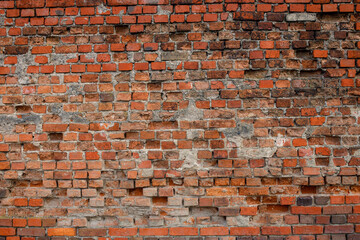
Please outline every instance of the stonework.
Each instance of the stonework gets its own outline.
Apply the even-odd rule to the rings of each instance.
[[[360,0],[0,0],[0,240],[153,240],[157,239],[170,240],[360,240],[360,142],[360,82],[359,78]]]

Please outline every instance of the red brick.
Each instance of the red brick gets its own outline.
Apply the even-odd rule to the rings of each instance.
[[[258,227],[231,227],[230,230],[230,235],[241,236],[255,236],[260,234],[260,228]]]
[[[75,236],[76,234],[76,232],[75,228],[49,228],[48,231],[48,236]]]
[[[139,231],[140,236],[164,236],[168,235],[168,229],[166,228],[140,228]]]
[[[135,5],[137,4],[137,0],[108,0],[108,4],[111,5]]]
[[[82,228],[78,229],[78,235],[81,236],[86,236],[90,237],[99,236],[105,236],[107,235],[107,231],[108,230],[99,228],[93,229],[85,228]]]
[[[170,230],[169,234],[172,236],[197,236],[198,234],[198,229],[193,227],[173,227],[175,228],[170,228]]]
[[[109,235],[112,236],[133,236],[137,235],[137,228],[109,228]]]
[[[286,227],[268,226],[263,226],[265,227],[261,227],[261,233],[264,235],[290,235],[291,233],[291,227]]]
[[[326,234],[330,233],[334,234],[349,233],[353,233],[354,231],[354,225],[326,225],[325,228],[324,233]]]
[[[43,228],[17,228],[17,235],[22,236],[32,236],[41,237],[45,236],[45,229]]]
[[[291,208],[291,212],[292,214],[296,214],[313,215],[317,215],[321,214],[321,207],[315,207],[299,206],[292,206]]]
[[[200,229],[200,235],[203,236],[217,236],[228,235],[229,233],[229,229],[226,227],[205,227]]]
[[[294,226],[293,229],[293,233],[297,235],[308,234],[322,234],[323,232],[323,226]]]
[[[40,8],[44,7],[45,3],[45,0],[17,0],[16,3],[17,8]]]
[[[65,7],[74,6],[75,2],[74,0],[46,0],[46,7]]]
[[[16,234],[16,229],[14,228],[0,228],[0,235],[5,236],[12,236]]]

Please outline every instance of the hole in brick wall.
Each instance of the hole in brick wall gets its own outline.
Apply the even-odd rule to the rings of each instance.
[[[263,70],[246,70],[244,76],[245,79],[261,79],[265,78],[268,72],[269,71]]]
[[[12,180],[12,185],[15,187],[28,187],[30,182],[31,181],[23,180],[19,180],[21,181],[15,180],[13,182]]]
[[[264,213],[283,213],[288,212],[289,208],[289,206],[283,205],[261,205],[263,206],[259,206],[259,212]]]
[[[261,198],[260,196],[254,197],[256,196],[249,196],[251,197],[246,197],[246,202],[248,205],[259,204],[261,203]]]
[[[218,211],[217,208],[213,207],[190,207],[190,215],[195,215],[201,217],[207,216],[211,216],[215,215]]]
[[[301,71],[300,72],[300,77],[314,77],[318,78],[319,76],[323,75],[325,71],[319,70],[303,70]]]
[[[315,88],[313,89],[295,89],[295,95],[297,96],[301,96],[305,97],[312,96],[316,95],[317,91],[317,89]]]
[[[143,194],[143,189],[141,188],[136,188],[134,189],[129,189],[129,196],[142,196]]]
[[[312,59],[313,57],[312,52],[309,50],[296,50],[295,53],[297,58],[304,59]]]
[[[315,186],[301,186],[301,193],[304,194],[316,194],[317,190],[317,187]]]
[[[268,204],[273,203],[277,203],[278,200],[276,196],[263,196],[262,199],[262,201],[260,202],[265,203],[270,203]]]
[[[118,34],[124,34],[129,32],[129,26],[127,25],[121,24],[119,24],[115,26],[115,32]]]
[[[155,206],[166,206],[167,204],[168,198],[166,197],[154,197],[153,196],[152,201]]]
[[[336,23],[343,22],[348,22],[348,18],[349,14],[345,13],[331,12],[321,12],[317,13],[317,19],[321,22],[338,22]]]
[[[34,180],[36,181],[31,181],[30,184],[31,187],[42,187],[43,185],[43,181],[41,180]]]
[[[31,107],[29,106],[16,106],[16,112],[21,113],[27,113],[31,111]]]
[[[316,165],[317,166],[328,166],[329,164],[329,158],[317,158],[315,159]]]
[[[61,133],[50,133],[49,136],[50,140],[53,141],[58,141],[63,140],[63,134]]]

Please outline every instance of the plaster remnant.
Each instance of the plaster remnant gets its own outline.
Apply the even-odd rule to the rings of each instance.
[[[360,157],[360,149],[358,150],[356,150],[353,155],[355,157]]]
[[[278,137],[276,139],[276,146],[280,147],[284,146],[285,142],[286,142],[286,138]]]
[[[35,83],[35,80],[30,77],[30,74],[27,73],[27,67],[32,64],[33,60],[33,56],[29,53],[17,58],[17,60],[16,69],[14,74],[18,79],[18,83],[22,85],[26,85]]]
[[[316,21],[316,14],[312,13],[291,13],[286,16],[286,21],[292,22],[303,21]]]
[[[230,226],[248,226],[250,223],[250,217],[248,216],[243,216],[239,215],[241,216],[231,217],[227,217],[227,224]]]
[[[97,9],[100,14],[106,13],[108,11],[112,9],[108,7],[103,4],[100,5],[99,6],[98,4]],[[121,10],[119,13],[120,17],[121,16],[124,14],[124,10]]]
[[[189,56],[188,52],[163,52],[161,55],[162,62],[163,61],[175,61],[184,60],[188,59],[188,54]]]
[[[199,120],[203,119],[203,111],[195,106],[195,102],[193,101],[189,101],[189,106],[185,109],[180,110],[175,113],[171,120],[181,119],[183,121],[192,121]]]
[[[265,148],[241,148],[241,146],[238,150],[238,157],[249,158],[268,158],[273,156],[277,150],[277,147],[275,147],[269,148],[271,147]]]
[[[243,138],[246,137],[250,137],[254,134],[253,133],[254,130],[252,125],[243,123],[238,123],[236,128],[227,129],[223,131],[223,132],[227,138],[231,141],[232,140],[236,141],[239,140],[239,137]]]
[[[89,123],[89,122],[84,115],[84,113],[76,112],[67,112],[63,111],[62,106],[58,104],[54,104],[50,107],[50,111],[54,114],[59,115],[62,120],[62,122],[66,122],[83,123]]]
[[[253,126],[248,124],[240,123],[239,123],[236,128],[227,129],[223,131],[227,139],[231,142],[235,143],[235,144],[238,148],[238,157],[249,158],[265,158],[272,157],[275,153],[277,149],[277,147],[265,147],[261,148],[255,147],[243,147],[242,145],[244,138],[248,138],[252,136],[253,136]]]
[[[10,116],[0,116],[0,132],[6,133],[8,134],[14,130],[15,125],[22,124],[39,124],[41,120],[41,119],[38,115],[28,114],[30,115],[25,115],[21,118],[18,118]]]
[[[358,107],[352,107],[350,108],[351,114],[351,116],[353,116],[357,118],[359,118],[360,116],[360,108]]]
[[[184,169],[202,169],[201,165],[197,157],[197,153],[193,150],[184,150],[180,151],[180,159],[184,161],[184,162],[181,168]]]

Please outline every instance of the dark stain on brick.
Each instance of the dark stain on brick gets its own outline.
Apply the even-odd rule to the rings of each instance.
[[[26,54],[28,52],[29,48],[30,47],[24,46],[7,46],[5,47],[5,51],[4,53],[8,55],[19,55]]]

